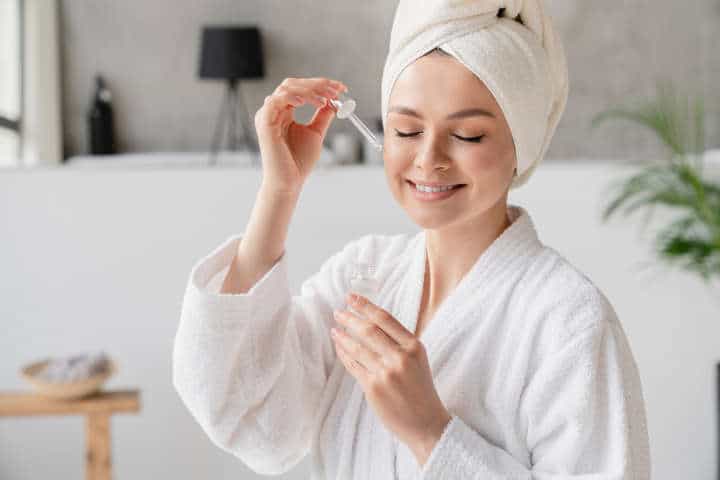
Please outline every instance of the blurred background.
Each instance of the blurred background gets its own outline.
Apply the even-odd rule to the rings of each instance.
[[[14,480],[44,477],[78,478],[86,473],[90,438],[106,424],[84,418],[88,411],[49,414],[47,405],[16,394],[38,392],[20,370],[35,361],[103,350],[117,367],[101,388],[138,393],[116,404],[106,430],[113,474],[118,478],[261,478],[236,458],[214,447],[184,407],[171,384],[171,351],[187,277],[192,265],[231,234],[245,229],[261,177],[261,161],[254,146],[253,115],[283,78],[324,76],[344,81],[357,103],[356,113],[380,136],[380,83],[396,1],[167,0],[0,0],[0,333],[0,480]],[[720,94],[717,87],[720,76],[720,3],[715,0],[651,0],[588,2],[545,0],[564,43],[571,73],[568,104],[545,160],[527,185],[511,193],[510,201],[527,207],[542,239],[585,272],[613,303],[630,341],[644,384],[654,479],[719,479],[720,341]],[[417,230],[387,189],[381,160],[348,121],[336,119],[328,132],[322,158],[302,194],[287,241],[293,290],[346,242],[370,232],[393,234]],[[607,187],[618,180],[627,190],[634,175],[655,179],[631,191],[653,217],[647,224],[641,215],[604,219],[602,213],[615,197]],[[282,478],[308,478],[308,460]],[[301,106],[296,119],[307,122],[313,109]],[[696,103],[679,101],[670,92],[692,95]],[[678,196],[659,195],[669,183]],[[699,236],[683,237],[693,226]],[[662,251],[652,249],[663,238]]]

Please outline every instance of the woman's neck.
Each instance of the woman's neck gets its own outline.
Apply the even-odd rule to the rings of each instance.
[[[428,310],[434,311],[449,293],[453,290],[483,253],[503,232],[511,223],[509,219],[507,202],[501,201],[475,221],[458,228],[453,227],[440,230],[426,230],[426,259],[423,297]]]

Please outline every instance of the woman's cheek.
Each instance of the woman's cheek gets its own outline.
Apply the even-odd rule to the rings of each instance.
[[[412,149],[405,145],[392,139],[387,139],[384,144],[383,157],[386,164],[396,165],[399,168],[403,168],[403,163],[412,160]]]
[[[494,145],[480,143],[477,148],[473,149],[473,159],[472,166],[481,172],[498,171],[502,171],[504,163],[508,162],[507,161],[501,150]]]
[[[386,149],[392,152],[398,152],[407,151],[411,144],[411,142],[408,142],[407,139],[399,138],[393,134],[388,137],[386,137],[385,144]]]
[[[407,170],[407,166],[404,161],[405,156],[399,155],[397,151],[387,147],[387,143],[383,152],[383,163],[386,179],[389,183],[390,190],[394,193],[402,189],[398,186],[398,182],[402,180],[403,173]]]

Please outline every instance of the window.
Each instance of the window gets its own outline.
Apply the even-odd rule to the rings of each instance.
[[[22,37],[23,7],[22,0],[0,0],[0,167],[7,166],[15,166],[20,164],[22,140],[23,89],[22,84],[23,46]]]

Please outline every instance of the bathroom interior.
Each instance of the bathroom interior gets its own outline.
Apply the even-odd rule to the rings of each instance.
[[[344,82],[367,135],[352,120],[335,118],[326,136],[318,164],[304,187],[288,236],[289,281],[295,293],[331,253],[368,232],[399,234],[417,229],[389,192],[381,154],[371,139],[382,141],[381,80],[396,1],[186,0],[0,0],[0,354],[0,480],[91,477],[87,452],[104,451],[111,463],[101,468],[119,479],[264,479],[234,456],[215,447],[182,403],[171,382],[173,342],[190,268],[226,237],[244,231],[263,176],[253,117],[266,98],[285,77],[328,77]],[[611,185],[653,165],[667,165],[680,153],[700,165],[708,199],[720,196],[720,58],[720,1],[698,0],[681,5],[673,0],[579,2],[544,0],[565,46],[570,80],[568,104],[545,159],[528,184],[510,193],[509,200],[532,211],[540,238],[578,266],[613,302],[639,367],[647,414],[654,480],[720,480],[720,220],[715,212],[715,246],[704,253],[708,275],[680,261],[674,265],[653,249],[660,233],[683,212],[682,206],[651,202],[631,214],[602,217],[612,197]],[[102,391],[127,393],[127,404],[117,400],[112,414],[97,420],[89,409],[54,409],[35,399],[40,387],[29,379],[27,366],[45,359],[102,352],[112,359],[114,370],[101,384]],[[680,124],[628,115],[602,116],[620,109],[648,114],[651,105],[669,109],[675,94],[698,100],[698,115],[679,116]],[[231,80],[223,77],[217,48],[240,54],[257,68]],[[673,151],[672,132],[699,128],[703,144],[694,150]],[[309,479],[309,458],[278,479]],[[309,122],[314,110],[308,104],[296,110],[296,122]]]

